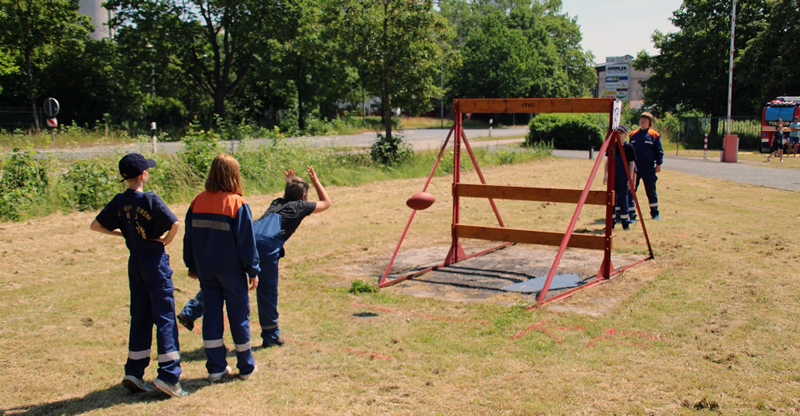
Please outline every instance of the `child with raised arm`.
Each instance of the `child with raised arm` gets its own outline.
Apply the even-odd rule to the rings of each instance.
[[[232,370],[227,364],[223,335],[223,307],[226,307],[232,337],[234,342],[240,378],[245,380],[250,378],[257,370],[252,354],[250,339],[250,305],[248,291],[258,287],[259,258],[256,249],[251,210],[244,199],[238,162],[231,156],[222,153],[213,160],[205,185],[205,190],[194,198],[186,215],[186,230],[184,238],[184,258],[190,277],[199,279],[205,308],[205,318],[203,322],[203,339],[207,362],[208,380],[215,382],[230,374]]]
[[[153,383],[161,391],[173,397],[183,397],[187,395],[179,383],[181,372],[178,334],[175,318],[172,273],[165,247],[172,242],[179,229],[179,220],[156,194],[142,190],[149,177],[148,169],[156,166],[156,162],[136,153],[129,153],[119,161],[119,171],[129,187],[126,191],[115,196],[97,216],[90,226],[91,230],[125,238],[126,245],[130,252],[128,263],[131,319],[129,341],[129,352],[122,385],[134,392],[152,391],[152,387],[143,380],[144,372],[150,361],[153,324],[157,327],[158,375]]]
[[[325,211],[331,206],[332,202],[311,166],[307,166],[309,176],[319,198],[319,202],[311,202],[307,201],[309,184],[294,174],[294,170],[290,169],[284,172],[286,182],[284,196],[274,200],[259,221],[268,221],[270,216],[280,216],[280,229],[278,242],[271,244],[259,244],[259,253],[262,267],[259,275],[262,283],[257,290],[257,297],[260,323],[262,328],[261,334],[263,341],[262,347],[280,346],[284,345],[284,341],[280,336],[277,306],[278,293],[279,259],[285,256],[283,245],[295,232],[304,218],[309,215]]]

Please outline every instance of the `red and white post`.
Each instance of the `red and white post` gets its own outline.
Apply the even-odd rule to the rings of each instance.
[[[708,159],[707,158],[708,142],[708,133],[706,133],[704,139],[704,160]]]

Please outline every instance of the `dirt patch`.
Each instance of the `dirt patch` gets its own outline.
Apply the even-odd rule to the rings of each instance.
[[[447,267],[432,271],[383,289],[391,292],[410,296],[462,302],[493,302],[509,306],[521,303],[534,304],[540,292],[525,293],[503,290],[508,286],[526,281],[546,278],[556,254],[556,249],[543,249],[539,246],[513,245],[490,253],[465,260]],[[596,316],[606,314],[635,292],[628,290],[618,290],[603,294],[601,298],[583,297],[578,300],[556,302],[547,306],[552,310],[585,314]],[[439,245],[430,247],[403,251],[397,256],[388,279],[410,272],[441,264],[449,249],[449,245]],[[562,256],[557,275],[573,274],[578,276],[581,284],[589,282],[596,276],[603,256],[597,251],[570,249]],[[388,263],[387,259],[379,260],[372,257],[361,259],[348,267],[351,273],[374,276],[382,276]],[[618,254],[612,256],[612,263],[618,267],[630,264],[644,257],[640,255]],[[490,243],[464,248],[467,254],[484,250],[494,246]],[[554,296],[575,286],[569,286],[557,290],[553,285],[548,293],[548,297]]]

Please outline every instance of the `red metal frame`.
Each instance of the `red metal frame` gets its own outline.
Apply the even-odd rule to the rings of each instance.
[[[537,301],[538,305],[569,296],[578,290],[596,285],[629,268],[654,258],[653,253],[629,168],[618,133],[612,130],[614,111],[614,99],[607,99],[456,99],[454,103],[454,123],[442,147],[424,186],[423,191],[427,189],[451,137],[454,144],[454,162],[452,192],[453,198],[453,206],[451,230],[451,245],[443,263],[397,277],[386,281],[404,239],[416,213],[413,211],[406,225],[384,273],[379,279],[378,286],[385,287],[416,276],[474,257],[486,254],[516,243],[509,242],[469,255],[464,252],[456,232],[456,225],[460,223],[460,197],[455,188],[461,181],[461,143],[465,146],[482,184],[486,182],[473,151],[463,130],[462,115],[465,109],[475,112],[513,113],[554,112],[578,112],[609,113],[609,128],[589,177],[578,201],[576,209],[572,217]],[[608,177],[606,191],[605,239],[604,256],[596,277],[590,282],[547,299],[547,294],[562,257],[567,247],[600,165],[600,161],[608,149]],[[633,194],[649,253],[649,257],[620,268],[614,268],[611,261],[612,237],[613,232],[615,151],[620,151],[628,178],[628,185]],[[493,199],[488,198],[500,226],[505,226]]]

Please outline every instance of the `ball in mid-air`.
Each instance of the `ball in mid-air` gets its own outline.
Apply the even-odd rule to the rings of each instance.
[[[435,202],[435,198],[432,194],[425,192],[418,192],[413,195],[406,201],[406,205],[410,208],[417,210],[423,210],[431,206]]]

